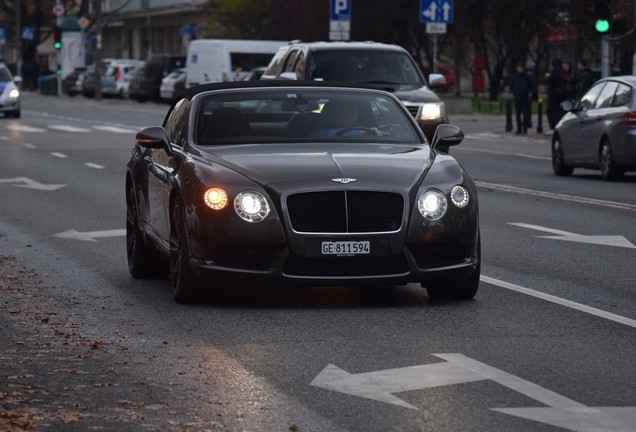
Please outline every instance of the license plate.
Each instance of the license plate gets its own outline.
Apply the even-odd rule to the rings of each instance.
[[[322,241],[322,255],[353,255],[370,254],[370,241]]]

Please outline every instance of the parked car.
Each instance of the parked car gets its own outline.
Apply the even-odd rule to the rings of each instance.
[[[147,127],[139,132],[126,170],[127,222],[126,227],[128,268],[133,277],[153,277],[170,274],[176,302],[195,301],[204,290],[242,282],[335,285],[350,285],[422,283],[431,298],[471,299],[478,290],[480,274],[480,244],[477,191],[473,180],[453,157],[436,149],[460,143],[464,134],[455,125],[440,124],[430,145],[413,118],[397,97],[377,87],[354,87],[349,84],[278,81],[273,80],[210,84],[187,88],[184,98],[170,108],[162,126]],[[353,122],[335,124],[348,117]]]
[[[109,96],[122,97],[123,95],[124,78],[126,73],[131,69],[141,67],[144,65],[144,61],[128,59],[117,59],[110,62],[108,66],[105,70],[102,76],[102,94]]]
[[[161,101],[160,88],[162,79],[175,69],[185,67],[185,57],[181,56],[166,54],[156,54],[149,57],[142,68],[140,73],[136,73],[132,78],[129,89],[129,98],[140,101],[152,100]]]
[[[250,70],[243,78],[243,80],[248,81],[255,80],[259,80],[265,71],[267,67],[258,67]]]
[[[19,89],[19,85],[22,80],[19,76],[14,77],[8,67],[4,63],[0,63],[0,112],[4,113],[5,117],[21,118],[21,93]]]
[[[437,126],[448,122],[443,103],[432,89],[441,88],[446,84],[444,77],[438,74],[431,74],[427,83],[418,66],[409,53],[401,46],[371,42],[319,42],[315,43],[294,43],[281,47],[269,64],[261,79],[287,79],[365,83],[378,83],[393,91],[415,118],[429,140],[432,138]]]
[[[185,68],[179,68],[174,70],[163,79],[160,88],[160,95],[163,100],[168,102],[172,102],[180,98],[183,94],[185,90],[186,76],[186,72]]]
[[[80,68],[76,68],[68,75],[63,79],[62,84],[62,92],[67,94],[72,97],[82,92],[81,91],[81,81],[78,81],[80,75],[86,71],[85,67]]]
[[[600,170],[602,178],[606,180],[619,180],[626,171],[636,171],[636,76],[630,75],[604,78],[598,81],[574,104],[570,101],[563,102],[561,106],[566,112],[555,128],[552,139],[552,163],[554,173],[559,176],[570,176],[576,167]]]
[[[81,90],[82,94],[86,97],[92,97],[95,95],[96,81],[96,67],[95,63],[91,63],[93,64],[87,66],[86,70],[82,74],[82,78],[79,80],[81,84]],[[107,69],[110,63],[114,59],[109,58],[101,60],[101,69],[102,73]]]
[[[122,98],[130,98],[130,85],[135,75],[135,74],[142,74],[142,67],[131,67],[125,74],[123,79],[122,88]],[[141,75],[139,77],[141,80]]]

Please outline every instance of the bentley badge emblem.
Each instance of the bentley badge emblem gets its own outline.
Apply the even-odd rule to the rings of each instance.
[[[332,181],[337,182],[344,184],[345,184],[356,181],[358,179],[352,178],[333,178]]]

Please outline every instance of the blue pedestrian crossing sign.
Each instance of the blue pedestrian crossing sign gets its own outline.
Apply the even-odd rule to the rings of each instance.
[[[420,23],[453,23],[453,0],[420,0]]]
[[[33,40],[35,36],[35,28],[33,27],[22,27],[21,30],[21,39],[24,40]]]

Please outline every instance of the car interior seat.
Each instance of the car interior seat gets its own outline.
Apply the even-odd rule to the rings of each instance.
[[[231,137],[246,136],[251,135],[251,128],[249,122],[239,109],[228,107],[223,107],[215,109],[205,122],[201,137],[202,143],[213,143],[219,139]]]

